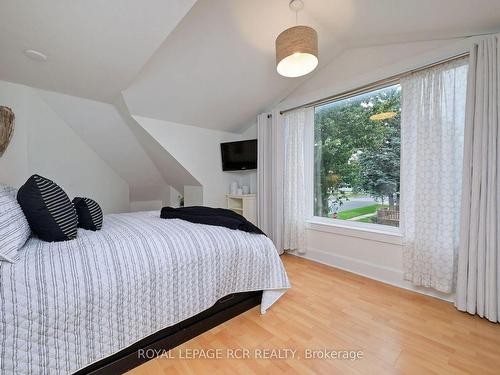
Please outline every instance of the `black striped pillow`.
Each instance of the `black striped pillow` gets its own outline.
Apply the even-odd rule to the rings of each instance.
[[[101,209],[99,205],[93,200],[89,198],[75,197],[73,200],[73,204],[76,210],[78,217],[78,226],[84,229],[95,231],[102,229],[103,218],[103,214]]]
[[[56,184],[50,180],[38,175],[33,175],[27,181],[19,190],[17,195],[17,199],[28,221],[33,232],[41,239],[45,241],[51,242],[71,240],[77,237],[77,225],[78,221],[76,212],[71,201],[65,192]]]

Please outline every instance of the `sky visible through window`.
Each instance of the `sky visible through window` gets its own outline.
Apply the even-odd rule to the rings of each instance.
[[[400,155],[401,90],[399,85],[394,85],[320,106],[315,108],[314,187],[314,214],[318,216],[351,221],[395,226],[399,226]]]

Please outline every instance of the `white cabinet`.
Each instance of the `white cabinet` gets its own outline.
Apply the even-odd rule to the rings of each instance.
[[[227,208],[243,216],[249,221],[255,225],[257,221],[256,214],[256,194],[236,195],[232,195],[228,194],[230,195],[226,195],[227,199]]]

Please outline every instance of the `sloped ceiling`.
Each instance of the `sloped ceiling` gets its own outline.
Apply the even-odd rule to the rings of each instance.
[[[73,0],[69,1],[57,0],[1,0],[0,8],[0,79],[95,100],[111,102],[124,89],[130,84],[142,67],[168,35],[194,4],[195,0]],[[37,49],[48,56],[48,61],[42,64],[27,59],[22,52],[26,49]]]
[[[288,0],[198,0],[178,26],[167,38],[124,94],[126,100],[133,114],[186,124],[228,131],[242,131],[263,110],[271,107],[309,77],[294,79],[280,77],[275,71],[274,45],[276,36],[285,29],[295,24],[295,14],[288,9]],[[349,0],[304,0],[305,8],[299,15],[299,22],[317,28],[320,45],[320,63],[319,70],[345,49],[368,45],[436,39],[456,38],[500,29],[500,0]]]
[[[317,20],[326,26],[342,45],[345,49],[395,43],[466,37],[475,34],[495,32],[500,31],[500,1],[496,0],[380,0],[376,1],[356,0],[305,0],[308,9]]]
[[[275,39],[280,32],[295,24],[295,15],[288,7],[288,2],[283,0],[261,0],[245,1],[223,0],[198,0],[191,10],[165,41],[124,94],[132,114],[225,131],[242,132],[255,118],[256,114],[278,100],[308,77],[293,79],[278,76],[275,67]],[[305,12],[300,14],[299,21],[315,27],[320,37],[321,65],[341,50],[328,29]]]
[[[132,201],[151,200],[157,199],[163,193],[162,188],[166,185],[170,185],[181,191],[184,185],[200,185],[167,151],[157,144],[141,126],[137,125],[128,113],[126,108],[119,101],[114,105],[75,97],[43,90],[37,90],[40,96],[91,148],[129,184],[130,190],[130,197]],[[170,173],[164,173],[167,168]]]
[[[178,191],[183,191],[184,186],[200,186],[200,182],[186,170],[184,166],[166,149],[141,126],[131,115],[123,97],[119,97],[115,102],[115,107],[119,112],[122,118],[126,123],[151,160],[166,183],[174,188]]]
[[[275,71],[274,45],[276,36],[285,29],[295,24],[295,15],[288,7],[289,0],[107,0],[42,1],[18,0],[3,0],[0,13],[0,79],[101,101],[114,102],[122,93],[132,114],[184,124],[235,132],[243,131],[259,112],[268,109],[285,97],[310,76],[294,79],[280,77]],[[500,0],[304,0],[305,10],[299,13],[299,23],[311,25],[318,30],[320,45],[320,69],[347,48],[423,40],[453,38],[500,30]],[[39,49],[50,57],[46,63],[38,63],[25,58],[23,49]]]

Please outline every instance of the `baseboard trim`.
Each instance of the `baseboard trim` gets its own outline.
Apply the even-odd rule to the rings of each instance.
[[[312,261],[336,268],[362,276],[387,284],[429,296],[450,302],[454,302],[454,294],[447,294],[436,291],[429,288],[417,287],[404,279],[403,271],[398,269],[387,267],[362,260],[312,248],[308,248],[307,252],[302,254],[296,253],[291,254]]]

